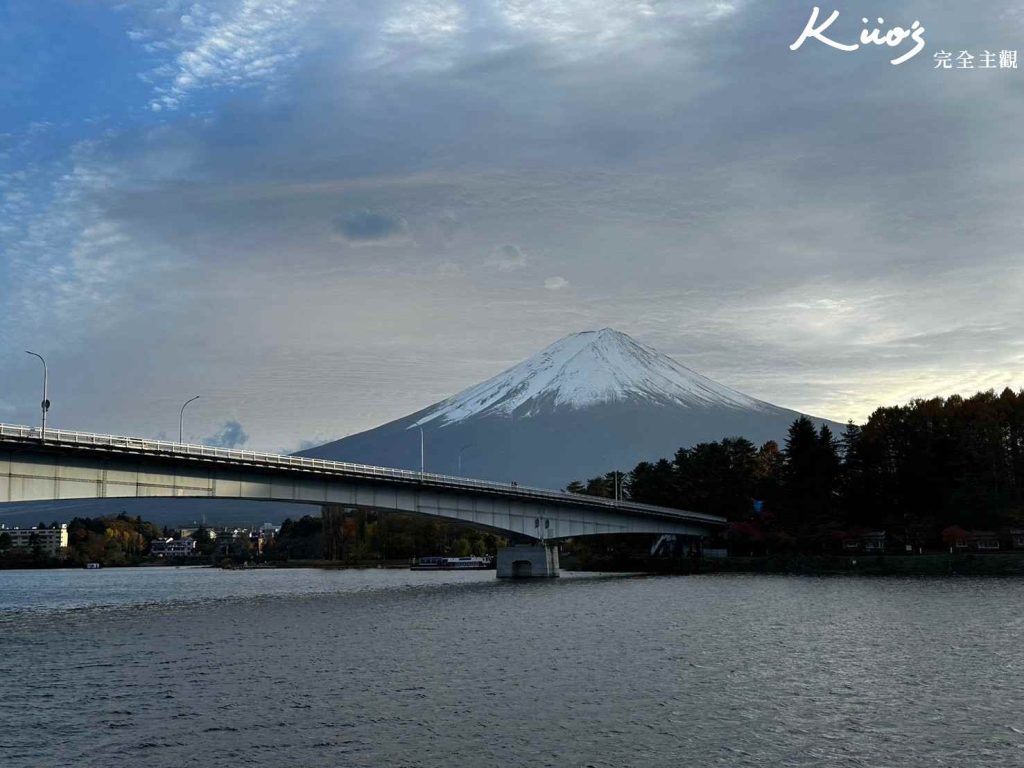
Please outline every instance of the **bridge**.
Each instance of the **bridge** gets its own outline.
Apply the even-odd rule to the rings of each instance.
[[[562,539],[605,534],[650,534],[702,538],[724,528],[726,521],[721,517],[625,501],[430,473],[252,451],[54,429],[0,424],[0,503],[108,498],[214,498],[311,504],[323,509],[325,525],[356,509],[425,515],[531,540],[534,545],[513,547],[498,553],[498,576],[558,575],[557,549],[549,544]]]

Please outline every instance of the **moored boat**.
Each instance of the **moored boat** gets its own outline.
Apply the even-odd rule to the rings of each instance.
[[[493,557],[489,556],[477,557],[478,556],[455,557],[433,556],[416,559],[412,565],[410,570],[478,570],[495,568]]]

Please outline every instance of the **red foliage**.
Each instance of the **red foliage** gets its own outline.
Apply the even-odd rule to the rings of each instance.
[[[953,546],[966,541],[969,535],[967,531],[956,525],[952,525],[942,530],[942,539],[945,544],[949,546]]]
[[[763,541],[764,534],[760,527],[754,523],[747,521],[731,522],[729,527],[730,535],[741,539],[745,539],[749,541]]]

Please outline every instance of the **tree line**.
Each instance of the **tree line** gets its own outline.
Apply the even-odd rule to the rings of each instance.
[[[83,565],[90,562],[97,562],[106,565],[127,565],[139,563],[146,559],[151,541],[155,538],[168,535],[168,531],[138,517],[131,517],[123,512],[117,515],[93,518],[85,517],[74,517],[68,524],[68,545],[67,558],[61,563]],[[44,564],[55,558],[38,547],[34,547],[26,551],[13,551],[8,549],[10,542],[10,536],[3,533],[0,537],[0,557],[9,565],[23,565]],[[55,529],[61,526],[56,521],[49,524],[41,522],[35,526],[38,530]]]
[[[285,520],[278,535],[265,554],[269,559],[325,559],[354,562],[373,560],[407,560],[413,557],[432,555],[464,556],[494,554],[505,540],[493,534],[457,524],[399,513],[385,513],[361,510],[355,510],[347,513],[329,512],[321,516],[304,516],[297,520]]]
[[[674,457],[637,464],[629,473],[610,473],[567,485],[569,491],[613,498],[618,483],[621,497],[643,502],[725,516],[729,521],[732,541],[750,548],[821,551],[856,533],[878,529],[914,548],[944,548],[943,532],[953,528],[997,530],[1024,524],[1024,391],[1005,390],[999,394],[989,390],[967,398],[955,395],[877,409],[862,426],[851,422],[839,436],[826,425],[817,428],[808,417],[799,417],[789,427],[783,447],[770,440],[759,447],[739,436],[679,449]]]
[[[256,551],[248,534],[242,533],[235,537],[225,553],[222,541],[210,536],[208,528],[202,527],[191,534],[196,543],[197,562],[210,562],[225,557],[239,561],[262,560],[306,560],[329,559],[357,562],[376,560],[406,560],[415,556],[436,555],[460,556],[493,554],[507,542],[504,538],[459,524],[396,513],[383,513],[359,510],[341,516],[325,528],[321,515],[284,520],[277,536],[265,542],[261,552]],[[152,559],[149,555],[150,543],[157,538],[170,538],[176,532],[122,512],[118,515],[92,518],[75,516],[68,525],[68,549],[66,559],[58,561],[40,548],[33,550],[12,550],[10,535],[0,531],[0,564],[10,567],[42,565],[99,563],[105,566],[132,565]],[[37,529],[58,528],[58,523],[47,524],[40,522]]]

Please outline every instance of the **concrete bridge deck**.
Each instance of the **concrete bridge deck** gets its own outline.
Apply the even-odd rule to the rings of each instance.
[[[549,490],[428,473],[277,454],[47,428],[44,440],[38,428],[0,424],[0,503],[91,498],[221,498],[302,503],[328,507],[361,508],[432,516],[542,541],[599,534],[632,533],[706,536],[726,526],[723,518],[686,511]]]

